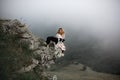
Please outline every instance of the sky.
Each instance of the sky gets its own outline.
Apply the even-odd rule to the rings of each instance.
[[[38,34],[40,33],[42,35],[41,33],[48,33],[49,36],[50,32],[50,31],[57,30],[58,27],[63,27],[68,35],[77,35],[79,39],[80,37],[81,39],[81,31],[87,34],[93,35],[94,36],[99,39],[104,43],[101,44],[107,47],[109,46],[116,47],[114,46],[118,47],[119,46],[120,38],[119,33],[120,35],[120,1],[118,0],[0,0],[0,18],[7,19],[17,19],[29,25],[31,30],[32,30]]]

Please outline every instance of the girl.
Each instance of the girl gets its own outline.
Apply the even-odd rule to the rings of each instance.
[[[63,29],[64,28],[59,28],[56,34],[56,37],[52,36],[47,37],[46,44],[47,42],[47,46],[51,41],[55,42],[56,46],[55,44],[55,48],[60,48],[62,51],[63,53],[66,49],[65,46],[63,42],[65,41],[65,33]]]

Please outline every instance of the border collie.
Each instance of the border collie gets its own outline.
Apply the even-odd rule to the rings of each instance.
[[[49,36],[48,38],[47,36],[46,44],[47,42],[47,46],[51,41],[55,42],[56,45],[58,42],[58,38],[57,38],[53,36]]]

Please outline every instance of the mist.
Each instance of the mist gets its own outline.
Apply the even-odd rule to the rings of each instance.
[[[19,19],[25,23],[29,24],[32,29],[35,30],[42,31],[46,29],[47,28],[53,28],[57,29],[59,27],[63,27],[67,32],[67,29],[69,29],[73,31],[72,34],[79,34],[80,31],[81,30],[83,29],[87,33],[91,34],[108,42],[109,43],[113,42],[118,40],[119,35],[120,23],[120,8],[119,10],[120,4],[119,6],[120,2],[119,0],[97,0],[99,1],[93,0],[30,0],[32,1],[26,0],[1,0],[0,5],[0,17],[3,18]],[[80,37],[79,35],[77,36]]]
[[[28,24],[29,27],[33,32],[34,33],[40,36],[45,39],[48,36],[55,35],[58,28],[60,27],[64,28],[66,35],[66,44],[68,52],[71,53],[75,51],[77,49],[78,51],[80,46],[77,46],[83,42],[81,41],[88,41],[92,38],[97,40],[97,47],[102,48],[99,50],[103,50],[104,51],[98,54],[102,54],[103,57],[106,54],[110,56],[110,55],[115,55],[117,58],[117,60],[120,56],[120,35],[119,37],[120,31],[120,1],[118,0],[0,0],[0,18],[5,19],[17,19],[24,23]],[[74,50],[70,52],[69,50],[72,50],[73,48]],[[96,55],[98,53],[97,49],[96,51]],[[112,58],[114,56],[110,57]]]

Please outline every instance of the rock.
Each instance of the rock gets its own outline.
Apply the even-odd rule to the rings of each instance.
[[[88,68],[84,65],[80,67],[80,71],[84,71]]]
[[[0,20],[0,22],[3,24],[0,24],[0,35],[3,36],[15,37],[20,45],[25,45],[24,48],[26,47],[27,48],[32,51],[32,55],[33,55],[31,58],[32,62],[33,63],[27,66],[24,66],[16,72],[22,73],[27,72],[28,72],[32,70],[35,70],[35,68],[38,69],[40,68],[40,70],[48,68],[50,68],[50,65],[56,63],[54,62],[55,60],[56,59],[64,55],[60,55],[62,54],[62,51],[59,49],[55,49],[55,47],[53,43],[49,46],[46,46],[46,44],[45,40],[42,39],[36,36],[30,31],[29,30],[27,25],[20,23],[20,21],[16,20]],[[42,75],[42,71],[41,73],[37,71],[39,73]]]

